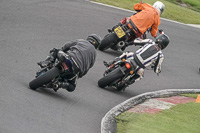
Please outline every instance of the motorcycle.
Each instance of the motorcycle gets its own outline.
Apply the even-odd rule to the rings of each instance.
[[[99,50],[104,51],[108,49],[109,48],[110,48],[117,51],[117,50],[121,50],[124,51],[126,47],[130,46],[128,45],[133,45],[132,43],[135,38],[135,34],[134,31],[133,31],[129,28],[127,23],[123,24],[121,24],[116,26],[111,29],[113,30],[109,29],[108,30],[109,34],[108,34],[103,38],[99,47]],[[147,37],[146,31],[144,34],[139,37],[142,39],[146,39]]]
[[[102,88],[109,87],[114,87],[117,91],[125,90],[126,87],[133,83],[131,79],[135,74],[135,72],[137,65],[135,61],[131,59],[119,59],[118,61],[114,61],[111,65],[108,65],[104,60],[104,65],[107,66],[106,70],[103,75],[103,76],[98,82],[98,86]]]
[[[53,89],[56,92],[60,87],[60,82],[62,81],[66,81],[67,79],[66,73],[67,73],[71,72],[72,66],[72,65],[69,59],[69,56],[65,53],[61,51],[59,51],[57,55],[58,56],[54,63],[50,63],[50,64],[43,68],[39,67],[41,68],[36,73],[35,79],[34,79],[29,83],[29,87],[34,90],[35,90],[41,87],[45,87]]]

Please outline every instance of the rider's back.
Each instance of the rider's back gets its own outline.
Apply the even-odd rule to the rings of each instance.
[[[152,36],[156,36],[156,35],[158,28],[159,24],[160,26],[160,17],[159,13],[155,8],[150,5],[146,3],[139,3],[134,5],[134,10],[138,10],[141,11],[136,14],[132,16],[131,15],[131,19],[133,22],[137,27],[142,34],[144,34],[145,30],[146,32],[148,28],[152,27],[152,28],[151,32]]]

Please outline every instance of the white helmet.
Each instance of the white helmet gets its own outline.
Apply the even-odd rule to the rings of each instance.
[[[154,9],[155,8],[159,11],[160,15],[161,15],[165,8],[165,6],[162,2],[158,1],[156,1],[153,5]]]

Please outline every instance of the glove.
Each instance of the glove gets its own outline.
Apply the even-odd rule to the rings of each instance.
[[[159,52],[157,59],[154,64],[154,72],[157,73],[158,73],[159,65],[158,67],[160,58],[160,54]]]
[[[51,51],[50,49],[50,53],[58,53],[59,49],[53,48]]]
[[[161,71],[160,67],[156,69],[156,73],[159,77],[159,73],[161,73]]]
[[[158,30],[160,34],[164,34],[164,31],[161,29]]]
[[[57,58],[57,54],[59,50],[60,49],[52,48],[54,49],[50,50],[50,54],[54,59]]]

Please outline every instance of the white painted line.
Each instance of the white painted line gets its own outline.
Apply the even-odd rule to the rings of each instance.
[[[187,24],[188,26],[197,27],[195,28],[200,28],[200,25],[192,24]]]
[[[129,12],[134,13],[135,11],[130,10],[122,8],[109,5],[101,3],[88,0],[84,0],[95,4],[96,4],[108,7],[117,9]],[[173,22],[179,24],[181,24],[187,26],[198,28],[200,28],[200,25],[189,24],[185,24],[180,22],[175,21],[163,18],[159,18],[166,21]]]

